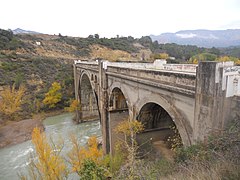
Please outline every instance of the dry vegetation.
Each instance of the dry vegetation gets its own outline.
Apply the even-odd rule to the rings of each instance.
[[[111,61],[118,61],[116,60],[120,61],[123,60],[121,61],[126,61],[131,59],[131,54],[127,52],[120,50],[113,50],[106,47],[101,46],[97,45],[93,45],[90,47],[91,51],[91,56],[94,60],[95,59],[99,58]]]
[[[33,135],[33,141],[37,151],[37,155],[39,160],[30,166],[30,174],[41,179],[49,179],[53,178],[61,179],[65,179],[72,173],[77,173],[81,179],[133,179],[146,179],[151,180],[160,179],[173,180],[177,179],[196,180],[203,180],[207,179],[214,180],[234,180],[240,178],[240,124],[239,119],[235,119],[232,123],[222,135],[210,137],[208,142],[203,144],[201,143],[187,147],[183,147],[175,148],[174,153],[175,151],[174,161],[170,161],[163,158],[155,159],[156,160],[143,159],[138,156],[138,146],[136,142],[136,134],[141,132],[143,130],[143,126],[140,122],[127,120],[120,123],[116,129],[117,132],[123,135],[122,137],[121,146],[117,145],[113,156],[103,156],[101,149],[98,148],[96,138],[90,138],[86,148],[80,147],[76,137],[71,136],[72,148],[68,155],[68,161],[71,165],[71,169],[67,169],[60,154],[62,147],[61,145],[51,147],[48,143],[44,134],[41,134],[39,130],[34,130]],[[44,157],[42,153],[46,153]]]

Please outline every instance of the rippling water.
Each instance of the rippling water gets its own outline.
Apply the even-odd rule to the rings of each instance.
[[[101,139],[100,121],[83,123],[77,125],[72,122],[73,114],[66,113],[68,114],[64,114],[46,118],[44,121],[45,131],[48,137],[51,137],[54,142],[57,142],[61,137],[64,141],[64,147],[62,153],[63,155],[67,153],[71,147],[71,143],[69,140],[69,134],[75,134],[81,144],[85,145],[89,137],[94,135]],[[29,163],[29,158],[30,154],[34,151],[33,144],[32,146],[31,140],[23,143],[12,146],[5,148],[0,149],[0,180],[10,180],[19,179],[17,175],[18,171],[19,172],[27,174],[27,166]]]

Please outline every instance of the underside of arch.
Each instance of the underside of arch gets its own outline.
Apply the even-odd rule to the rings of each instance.
[[[81,106],[81,120],[85,120],[100,119],[99,114],[99,110],[98,106],[97,95],[93,88],[90,80],[88,75],[84,73],[83,73],[81,77],[80,76],[79,91],[78,93],[79,95],[78,99],[79,98]]]
[[[173,142],[168,140],[174,137],[178,137],[177,142],[178,140],[180,145],[182,141],[176,129],[176,126],[173,120],[166,110],[158,104],[150,102],[144,105],[141,109],[137,117],[137,120],[141,122],[144,126],[144,131],[140,134],[137,136],[137,140],[140,146],[140,151],[143,155],[149,152],[152,152],[148,154],[155,155],[160,154],[160,156],[164,156],[167,158],[169,158],[165,156],[170,156],[172,153],[170,149],[173,144]],[[168,152],[167,154],[165,153]]]

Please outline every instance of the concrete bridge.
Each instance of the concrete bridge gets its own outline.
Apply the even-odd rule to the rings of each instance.
[[[172,133],[168,126],[175,125],[180,134],[183,144],[187,146],[203,140],[209,136],[213,132],[220,132],[225,128],[228,121],[239,116],[239,109],[240,105],[239,101],[240,89],[240,67],[233,66],[232,62],[221,63],[213,62],[201,62],[197,65],[189,64],[168,64],[163,60],[157,60],[153,63],[119,63],[104,61],[75,61],[74,66],[75,92],[75,96],[81,103],[82,112],[78,114],[78,119],[83,119],[99,117],[101,123],[103,139],[103,149],[105,153],[113,152],[115,143],[117,138],[114,129],[120,121],[128,117],[141,121],[145,126],[145,132],[139,137],[151,137],[154,141],[165,140]]]

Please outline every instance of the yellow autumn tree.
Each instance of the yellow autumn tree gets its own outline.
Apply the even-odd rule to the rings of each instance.
[[[57,103],[61,101],[62,95],[60,91],[61,90],[61,86],[60,83],[56,82],[52,83],[52,84],[49,90],[45,95],[45,97],[43,101],[44,104],[49,106],[49,108],[53,108],[55,107]]]
[[[217,61],[221,62],[232,61],[236,64],[234,65],[240,65],[240,59],[239,59],[235,57],[229,56],[219,56],[221,57],[217,58]]]
[[[95,136],[89,138],[87,147],[81,147],[78,141],[77,140],[76,136],[72,135],[70,137],[73,146],[71,150],[68,154],[70,164],[72,167],[72,172],[74,172],[78,174],[81,178],[81,180],[98,179],[105,179],[109,176],[109,172],[107,167],[105,165],[103,159],[103,154],[102,150],[98,148],[98,144],[97,139]]]
[[[71,112],[80,111],[81,109],[80,102],[77,100],[72,100],[70,104],[70,106],[65,108],[66,111]]]
[[[66,165],[66,158],[63,158],[60,154],[63,147],[64,142],[56,144],[54,143],[52,147],[48,142],[45,133],[41,133],[40,128],[34,128],[32,135],[32,141],[34,145],[36,153],[32,155],[32,158],[28,170],[29,171],[28,176],[21,174],[19,174],[21,180],[33,179],[50,180],[57,179],[61,180],[66,179],[70,173],[77,173],[80,177],[81,180],[98,179],[106,179],[109,175],[108,167],[104,163],[103,154],[102,150],[98,148],[98,143],[96,137],[90,137],[86,147],[82,147],[79,143],[77,137],[71,134],[70,139],[72,143],[72,148],[68,154],[68,162],[71,166],[71,170],[69,170],[69,166]]]
[[[157,53],[159,54],[155,54],[151,57],[153,57],[153,59],[168,59],[169,57],[170,56],[166,53]]]
[[[223,62],[230,61],[230,57],[228,56],[222,56],[217,59],[219,62]]]
[[[137,162],[138,154],[137,156],[137,151],[139,148],[136,139],[136,135],[144,130],[144,125],[140,122],[136,120],[132,120],[128,118],[127,118],[118,125],[115,130],[118,133],[123,135],[124,136],[123,143],[124,147],[127,151],[128,155],[127,156],[128,162],[126,165],[129,171],[128,176],[127,174],[127,179],[133,180],[134,179],[138,179],[137,171],[136,171],[138,160]]]
[[[37,179],[49,180],[56,179],[62,180],[67,178],[68,174],[67,168],[64,162],[64,160],[60,155],[61,149],[64,147],[61,145],[57,145],[53,146],[56,148],[52,148],[48,142],[45,133],[41,133],[40,129],[35,127],[32,133],[32,141],[34,145],[36,152],[37,161],[33,160],[32,159],[31,165],[32,165],[30,169],[31,170],[32,178]],[[27,179],[26,177],[22,176],[21,178],[23,179]]]
[[[0,107],[0,112],[9,117],[18,111],[22,110],[21,109],[21,106],[23,102],[22,99],[25,92],[25,90],[24,86],[20,85],[19,89],[16,89],[14,84],[12,87],[9,86],[1,92]]]

